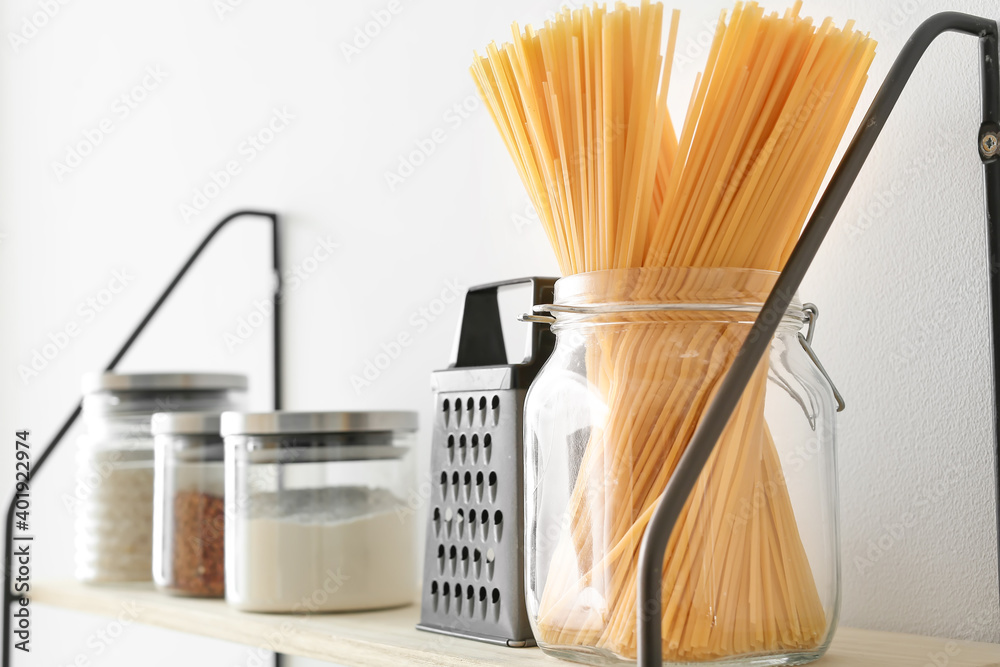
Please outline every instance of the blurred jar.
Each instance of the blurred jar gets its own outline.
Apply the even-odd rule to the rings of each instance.
[[[220,413],[180,412],[155,414],[152,419],[155,453],[153,544],[153,579],[158,589],[180,595],[222,598],[224,594],[224,473],[223,441],[220,432]]]
[[[78,439],[76,487],[74,491],[76,512],[75,537],[75,572],[77,579],[87,582],[149,581],[152,573],[152,534],[153,524],[154,458],[151,417],[158,412],[199,411],[222,411],[240,407],[247,387],[246,377],[241,375],[198,373],[99,373],[86,376],[83,381],[83,418],[86,432]]]
[[[242,610],[277,612],[318,612],[383,608],[408,604],[415,599],[415,507],[409,501],[413,472],[405,460],[417,428],[417,414],[412,412],[281,412],[251,414],[227,413],[221,418],[226,451],[226,602]]]
[[[551,312],[557,347],[529,389],[525,407],[527,604],[537,642],[549,654],[603,666],[636,660],[636,581],[639,549],[645,527],[718,384],[731,364],[778,274],[754,270],[641,268],[579,274],[558,280]],[[840,569],[835,441],[835,393],[801,329],[816,311],[795,300],[780,324],[771,345],[688,500],[668,545],[663,573],[663,660],[670,664],[719,661],[758,665],[802,664],[825,653],[836,626],[840,602]]]

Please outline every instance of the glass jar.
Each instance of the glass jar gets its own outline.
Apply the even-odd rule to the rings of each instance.
[[[93,583],[150,580],[152,571],[152,547],[154,474],[151,417],[156,412],[191,411],[220,411],[238,408],[247,386],[246,377],[241,375],[197,373],[129,374],[125,373],[100,373],[85,376],[83,382],[83,417],[86,432],[78,439],[76,484],[73,499],[76,512],[75,533],[75,576],[81,581]]]
[[[537,643],[549,654],[592,664],[634,663],[636,656],[636,581],[639,547],[648,520],[691,436],[778,276],[772,272],[738,269],[641,268],[577,274],[557,281],[551,313],[557,346],[525,397],[525,432],[527,605]],[[719,661],[758,665],[793,665],[818,659],[830,644],[839,612],[840,576],[833,388],[800,330],[814,311],[795,300],[781,323],[772,344],[692,492],[669,542],[663,569],[663,660],[669,664]]]
[[[153,538],[153,579],[158,589],[174,594],[203,597],[224,597],[224,462],[219,413],[183,412],[179,413],[156,413],[152,420],[155,451]]]
[[[417,428],[416,412],[288,412],[244,414],[230,412],[222,416],[222,433],[225,439],[226,521],[226,601],[240,610],[303,613],[383,608],[409,604],[415,598],[415,508],[406,501],[412,476],[405,457]]]

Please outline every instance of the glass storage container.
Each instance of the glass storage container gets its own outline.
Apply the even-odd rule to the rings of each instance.
[[[83,417],[86,432],[78,439],[76,483],[72,500],[76,511],[75,534],[75,574],[78,580],[92,583],[130,581],[147,581],[151,579],[154,472],[151,418],[155,412],[191,411],[221,411],[239,408],[247,385],[246,377],[241,375],[200,373],[99,373],[86,376],[83,381]]]
[[[373,609],[409,604],[415,599],[415,505],[407,495],[411,488],[411,470],[405,458],[417,428],[416,412],[288,412],[245,414],[229,412],[222,415],[222,433],[225,439],[226,520],[226,601],[241,610],[300,613]]]
[[[525,408],[527,605],[537,643],[548,653],[572,660],[602,665],[636,661],[636,580],[639,546],[648,520],[693,432],[778,275],[757,270],[642,268],[577,274],[558,280],[550,313],[557,347],[528,391]],[[757,372],[700,477],[671,536],[663,568],[663,660],[669,664],[719,661],[751,665],[795,665],[815,660],[825,652],[836,626],[840,598],[834,390],[801,330],[816,312],[795,300],[787,312]]]
[[[224,473],[223,442],[220,433],[220,413],[181,412],[155,414],[152,419],[155,453],[153,543],[153,579],[158,589],[174,594],[205,597],[224,597]]]

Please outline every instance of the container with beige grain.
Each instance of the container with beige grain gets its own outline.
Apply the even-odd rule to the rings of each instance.
[[[78,442],[76,484],[67,501],[76,512],[75,549],[75,572],[77,579],[90,583],[150,581],[152,572],[154,493],[153,439],[151,433],[151,416],[158,412],[221,411],[240,407],[247,385],[246,376],[214,373],[99,373],[84,377],[83,419],[87,429]]]

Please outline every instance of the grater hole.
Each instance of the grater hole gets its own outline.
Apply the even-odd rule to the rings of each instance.
[[[491,434],[487,433],[483,435],[483,452],[484,462],[488,464],[490,462],[492,451],[492,439]]]
[[[457,614],[461,614],[462,591],[462,587],[460,583],[456,583],[453,590],[454,591],[455,613]]]
[[[486,567],[487,580],[492,581],[493,579],[495,567],[495,554],[493,548],[487,550],[485,559]]]
[[[464,510],[458,509],[456,513],[457,520],[456,521],[456,538],[461,539],[464,531],[465,515]]]
[[[445,565],[445,548],[443,544],[438,546],[438,561],[439,571],[442,575],[444,573]]]
[[[480,587],[479,592],[479,599],[480,607],[482,611],[482,617],[485,619],[487,608],[487,591],[485,587]],[[435,605],[436,603],[436,597],[435,599]]]
[[[471,459],[473,464],[477,463],[479,450],[479,438],[478,434],[473,434],[471,438]]]
[[[442,471],[441,474],[440,479],[441,493],[443,498],[446,498],[447,496],[448,476],[446,471]]]
[[[433,522],[435,537],[439,537],[441,529],[442,519],[440,508],[435,507],[433,511]]]
[[[449,423],[450,411],[450,400],[446,398],[442,404],[442,408],[444,424],[447,427]]]
[[[493,604],[493,614],[495,619],[499,621],[500,613],[500,594],[498,588],[492,588],[491,600]]]
[[[498,478],[495,472],[490,472],[488,480],[489,480],[489,499],[491,503],[496,501],[498,482]]]
[[[454,406],[455,418],[455,427],[461,427],[462,423],[462,402],[460,398],[456,398]]]
[[[483,499],[485,477],[482,471],[478,471],[476,477],[476,498],[480,503]]]
[[[449,551],[449,560],[451,564],[451,573],[455,574],[457,566],[457,548],[453,545]]]
[[[487,401],[485,396],[481,396],[479,401],[480,421],[481,425],[485,425],[487,417]]]
[[[494,588],[492,591],[492,600],[493,604],[499,604],[500,602],[500,594],[498,589]]]
[[[488,534],[489,524],[489,512],[485,509],[481,511],[480,521],[483,538],[485,540]]]
[[[468,609],[468,613],[471,617],[474,613],[474,606],[475,590],[473,586],[469,585],[466,592],[466,601]]]
[[[470,508],[468,513],[469,529],[469,534],[470,540],[475,539],[477,514],[475,509]]]
[[[468,414],[468,420],[470,424],[473,420],[474,416],[475,403],[473,398],[469,397],[467,400],[466,406]]]
[[[453,434],[449,434],[447,441],[448,455],[448,459],[449,463],[453,463],[454,461],[455,452],[454,448],[455,444],[455,438]]]
[[[459,486],[459,473],[456,471],[454,471],[451,478],[453,490],[453,494],[456,500],[458,498]]]
[[[474,549],[472,558],[473,560],[473,568],[474,576],[477,580],[481,577],[482,569],[482,558],[480,550],[478,549]]]
[[[469,567],[469,551],[468,547],[463,547],[461,554],[461,558],[462,572],[463,577],[468,577]]]
[[[446,538],[451,538],[452,526],[453,514],[451,508],[446,508],[444,516],[445,522],[445,530]]]
[[[459,439],[459,453],[460,461],[463,465],[466,461],[467,445],[467,439],[465,434],[462,434]]]
[[[492,410],[492,422],[494,426],[498,424],[499,418],[500,400],[498,395],[493,395],[491,404]]]
[[[464,480],[465,500],[467,501],[471,498],[472,484],[472,476],[470,471],[466,471],[464,475],[463,482]]]
[[[498,543],[501,538],[503,525],[502,524],[503,520],[503,516],[501,511],[497,510],[494,515],[494,528],[495,538]]]

